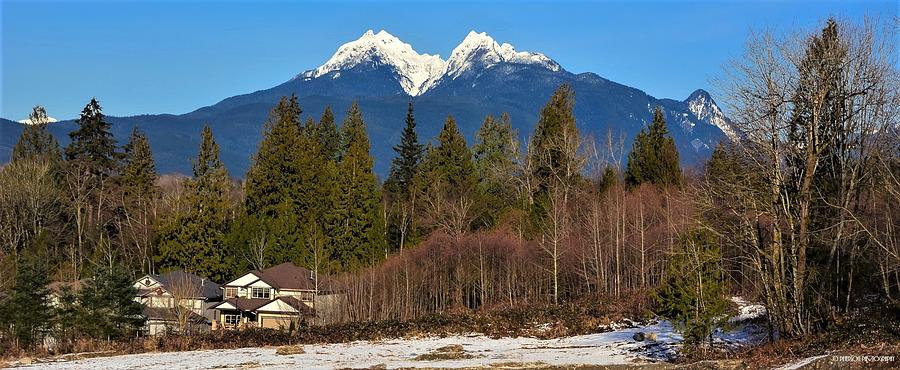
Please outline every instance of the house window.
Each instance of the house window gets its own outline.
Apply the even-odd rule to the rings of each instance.
[[[270,289],[268,288],[257,288],[253,287],[251,293],[251,297],[253,298],[257,298],[270,299]]]
[[[228,287],[226,287],[225,290],[225,298],[232,298],[237,297],[238,288]]]
[[[234,325],[238,325],[240,322],[240,315],[232,314],[225,314],[224,317],[224,321],[225,325],[233,326]]]
[[[315,294],[314,292],[301,292],[300,299],[305,302],[310,302],[314,300]]]

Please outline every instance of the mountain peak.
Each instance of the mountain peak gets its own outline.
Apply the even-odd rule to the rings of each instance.
[[[426,89],[434,79],[444,71],[446,63],[438,55],[420,54],[409,45],[398,38],[383,30],[376,33],[372,30],[368,30],[358,39],[342,45],[337,51],[326,63],[314,70],[308,71],[299,76],[308,79],[320,77],[333,72],[337,72],[333,78],[339,76],[339,71],[346,70],[362,65],[376,66],[380,64],[388,65],[396,71],[402,88],[409,94],[413,96],[418,95]]]
[[[683,102],[687,103],[689,111],[699,120],[704,121],[717,127],[731,139],[735,141],[738,137],[735,131],[731,126],[724,114],[707,91],[701,89],[697,89]]]
[[[684,102],[699,101],[710,102],[715,105],[715,103],[710,94],[706,90],[702,89],[697,89],[689,95],[689,97]]]
[[[560,66],[556,62],[542,54],[530,52],[519,52],[510,44],[499,44],[485,32],[470,31],[462,42],[453,51],[449,59],[445,61],[439,55],[419,54],[409,45],[384,30],[376,32],[370,29],[357,39],[342,45],[326,63],[313,70],[307,71],[296,77],[308,79],[316,78],[332,73],[332,78],[338,78],[341,71],[349,70],[359,66],[375,66],[386,65],[392,68],[397,75],[402,88],[411,96],[420,95],[432,87],[442,78],[448,76],[454,79],[471,71],[475,68],[489,68],[500,63],[507,63],[535,65],[554,71],[561,71]]]
[[[447,70],[445,75],[455,79],[475,67],[489,68],[501,62],[520,64],[538,65],[553,71],[559,71],[560,67],[556,62],[542,54],[527,51],[517,52],[513,46],[507,43],[499,44],[485,32],[478,33],[472,29],[467,35],[463,41],[453,50],[447,63]]]
[[[32,121],[30,117],[25,119],[19,120],[16,122],[27,125],[37,124],[39,122],[32,122]],[[59,121],[55,118],[49,117],[48,115],[47,120],[45,123],[54,123]]]

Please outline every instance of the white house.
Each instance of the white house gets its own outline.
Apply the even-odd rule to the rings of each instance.
[[[217,313],[217,323],[225,328],[234,328],[244,326],[254,326],[270,328],[285,328],[315,316],[313,308],[317,293],[316,275],[311,271],[288,262],[260,271],[251,271],[222,286],[224,300],[213,306]]]
[[[159,274],[151,274],[138,279],[133,285],[137,290],[136,300],[144,306],[144,314],[147,319],[144,329],[145,334],[154,335],[171,330],[191,331],[193,332],[209,330],[210,323],[215,319],[215,311],[210,308],[221,300],[221,292],[220,285],[209,280],[181,270]]]

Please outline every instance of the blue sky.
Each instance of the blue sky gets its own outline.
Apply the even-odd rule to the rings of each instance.
[[[572,72],[593,72],[617,82],[639,88],[654,96],[682,99],[698,88],[709,88],[709,79],[719,74],[723,63],[740,54],[749,31],[764,28],[794,30],[816,26],[829,14],[856,21],[867,15],[889,19],[898,15],[898,1],[842,1],[600,2],[364,2],[246,2],[104,1],[100,2],[0,0],[0,39],[3,48],[0,57],[0,118],[24,119],[34,104],[44,104],[50,115],[61,119],[74,118],[92,95],[100,99],[107,114],[184,113],[234,95],[272,87],[327,60],[341,44],[355,39],[368,29],[384,29],[413,46],[420,53],[439,54],[446,58],[471,29],[487,32],[499,42],[509,42],[519,50],[541,51]]]

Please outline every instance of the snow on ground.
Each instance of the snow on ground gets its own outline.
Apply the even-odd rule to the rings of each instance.
[[[760,323],[757,319],[764,317],[767,313],[765,306],[748,302],[742,297],[731,297],[731,299],[738,307],[738,314],[728,319],[729,330],[717,329],[714,334],[714,342],[718,345],[727,348],[733,349],[744,346],[755,346],[764,343],[768,338],[768,328]]]
[[[765,306],[758,304],[752,304],[748,302],[742,297],[731,297],[731,300],[739,306],[739,314],[728,319],[730,323],[737,323],[759,318],[766,315],[767,313]]]
[[[300,368],[309,369],[364,368],[380,365],[390,368],[467,368],[505,364],[509,366],[546,365],[612,365],[648,361],[666,361],[675,357],[682,339],[668,320],[641,326],[631,322],[624,322],[620,325],[611,325],[608,332],[545,340],[533,338],[491,338],[476,334],[438,337],[407,338],[376,341],[362,341],[334,344],[302,345],[305,353],[293,355],[277,355],[275,347],[141,354],[94,358],[63,362],[47,362],[31,364],[23,367],[50,369],[164,369],[168,370],[189,369],[238,369],[242,368],[287,369]],[[749,320],[762,311],[738,297],[732,298],[739,306],[742,319],[731,322],[731,330],[717,330],[714,336],[715,342],[728,347],[759,344],[766,339],[765,329]],[[418,356],[433,353],[436,349],[450,345],[460,345],[471,358],[433,361],[417,360]],[[657,333],[657,341],[635,341],[632,337],[636,332]]]
[[[681,338],[673,329],[670,323],[664,321],[653,325],[602,333],[547,340],[531,338],[490,338],[478,335],[416,338],[376,341],[365,341],[337,344],[303,345],[305,354],[291,355],[275,355],[275,347],[139,354],[50,363],[37,363],[27,366],[46,369],[181,369],[218,368],[227,369],[253,367],[268,369],[302,368],[307,369],[364,368],[382,364],[389,368],[408,367],[453,368],[487,366],[505,363],[562,365],[591,364],[600,365],[623,364],[644,360],[660,360],[672,355]],[[417,356],[430,353],[438,348],[454,344],[461,345],[466,353],[473,357],[469,359],[427,361],[415,360]],[[631,336],[638,331],[658,333],[658,342],[635,342]]]
[[[827,353],[826,355],[822,355],[805,358],[794,362],[790,363],[778,368],[777,370],[795,370],[800,369],[820,359],[827,357]]]

